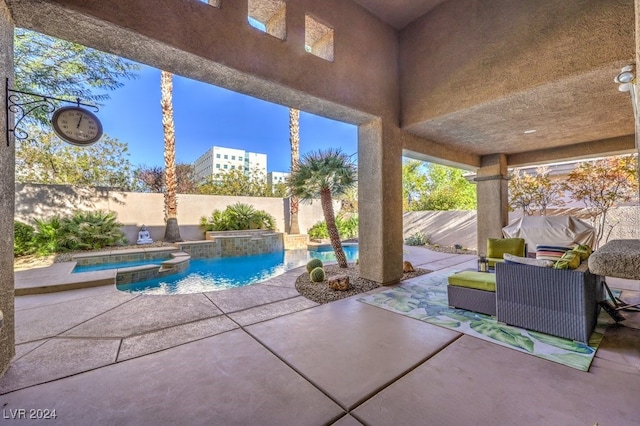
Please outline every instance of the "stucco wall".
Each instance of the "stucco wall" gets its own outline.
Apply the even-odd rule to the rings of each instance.
[[[477,215],[475,210],[471,211],[425,211],[405,212],[403,218],[403,236],[405,239],[418,232],[422,232],[429,239],[430,243],[449,247],[459,244],[468,249],[476,249],[477,245]]]
[[[6,369],[15,353],[14,340],[14,286],[13,263],[13,224],[12,220],[14,205],[14,186],[15,148],[12,136],[8,142],[4,137],[0,137],[0,234],[3,238],[0,238],[0,309],[3,315],[3,323],[0,329],[0,377]],[[12,88],[13,74],[13,25],[4,2],[0,0],[0,73],[1,79],[0,84],[5,85],[5,78],[10,78],[9,82]],[[0,116],[0,135],[5,135],[7,125],[4,112]],[[6,105],[4,86],[0,93],[0,105]]]
[[[247,21],[247,0],[225,1],[220,9],[197,1],[173,0],[121,0],[99,1],[69,0],[39,0],[34,8],[27,2],[12,1],[12,11],[21,26],[130,58],[152,66],[274,102],[286,104],[310,112],[353,123],[362,123],[371,119],[370,114],[385,116],[397,121],[399,100],[398,96],[397,37],[396,31],[353,2],[340,0],[287,0],[286,5],[286,37],[282,40],[251,27]],[[305,51],[305,14],[334,29],[334,61],[327,61]]]
[[[163,195],[155,193],[139,193],[112,191],[102,188],[77,187],[61,185],[16,184],[15,216],[17,220],[32,224],[35,217],[39,219],[68,214],[76,210],[102,210],[115,212],[129,241],[135,242],[140,227],[144,224],[150,232],[152,239],[159,240],[163,239],[165,229]],[[223,210],[229,205],[239,202],[252,205],[256,210],[264,210],[276,218],[276,226],[279,231],[285,231],[285,216],[288,217],[288,204],[286,199],[259,197],[240,197],[178,194],[178,221],[182,238],[186,240],[204,240],[204,231],[199,226],[201,216],[210,216],[215,209]],[[299,220],[301,232],[305,232],[316,222],[324,220],[320,202],[316,201],[309,204],[300,203]],[[339,210],[340,202],[334,202],[335,212]]]

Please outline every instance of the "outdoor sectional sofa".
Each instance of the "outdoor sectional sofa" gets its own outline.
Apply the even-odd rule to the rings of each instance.
[[[565,270],[513,263],[496,263],[495,292],[451,284],[448,289],[450,306],[495,315],[499,322],[569,339],[587,343],[596,323],[599,310],[598,302],[604,299],[604,291],[601,279],[590,272],[586,260],[575,270]],[[486,281],[492,275],[478,272],[465,274],[472,280],[475,274],[477,279]]]
[[[596,324],[599,311],[599,302],[604,299],[604,287],[600,278],[590,272],[585,260],[576,270],[565,270],[518,264],[506,263],[496,265],[496,316],[498,321],[523,328],[587,343]]]

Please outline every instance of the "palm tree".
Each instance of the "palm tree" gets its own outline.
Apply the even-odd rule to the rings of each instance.
[[[291,144],[291,171],[295,170],[299,161],[299,121],[300,111],[290,107],[289,112],[290,146]],[[300,234],[298,217],[299,205],[299,201],[298,197],[292,194],[290,198],[290,221],[289,234]]]
[[[175,129],[173,116],[172,95],[173,88],[172,81],[173,74],[165,71],[161,71],[161,98],[162,120],[164,135],[165,181],[164,204],[166,225],[164,241],[173,243],[182,240],[177,220],[177,202],[176,197],[177,187],[175,157]]]
[[[332,201],[332,197],[341,195],[350,188],[354,187],[357,181],[356,167],[351,160],[351,157],[345,154],[339,149],[330,149],[325,151],[320,150],[305,155],[291,174],[288,182],[291,193],[304,201],[310,201],[315,198],[320,198],[324,216],[331,243],[333,248],[340,268],[347,268],[347,261],[342,246],[336,224]]]

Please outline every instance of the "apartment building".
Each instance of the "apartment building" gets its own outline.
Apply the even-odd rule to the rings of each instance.
[[[280,183],[286,183],[286,179],[289,177],[290,173],[286,172],[269,172],[267,175],[267,183],[270,185],[276,185]]]
[[[213,146],[199,157],[194,164],[195,176],[198,181],[206,180],[208,177],[234,170],[239,170],[247,174],[256,170],[261,174],[267,176],[267,154],[248,152],[244,150],[217,146]]]

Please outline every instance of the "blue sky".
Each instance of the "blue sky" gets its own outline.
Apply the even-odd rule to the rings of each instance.
[[[268,154],[268,171],[288,171],[290,163],[288,108],[176,75],[174,79],[173,102],[176,133],[176,160],[180,163],[192,163],[212,145],[241,149]],[[137,80],[124,80],[124,87],[108,93],[111,99],[104,102],[97,115],[101,120],[106,134],[128,144],[131,162],[135,165],[163,166],[163,134],[160,105],[160,70],[144,66]],[[357,126],[324,118],[301,111],[300,122],[300,154],[336,146],[348,154],[357,153]]]

